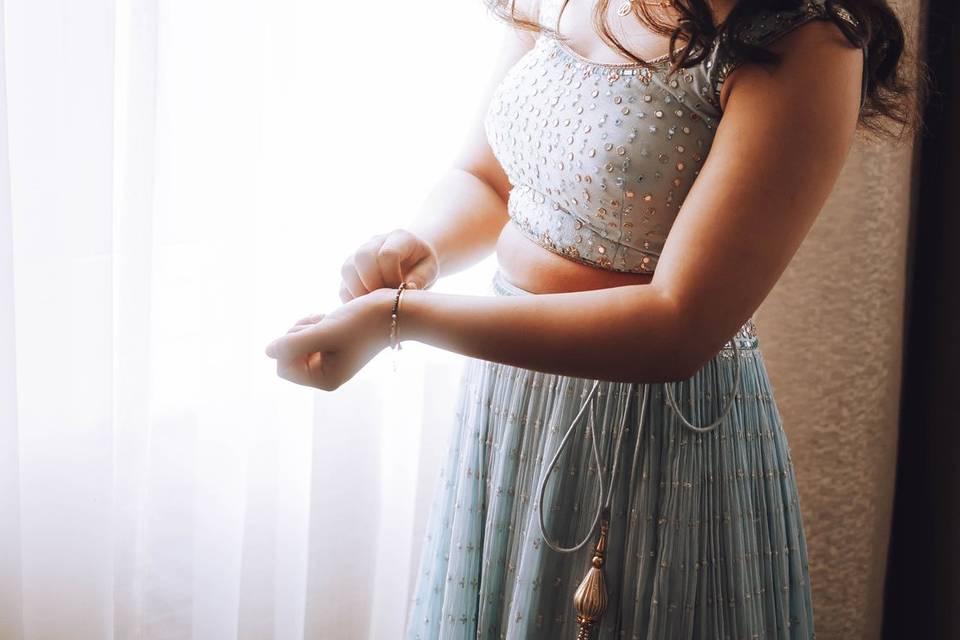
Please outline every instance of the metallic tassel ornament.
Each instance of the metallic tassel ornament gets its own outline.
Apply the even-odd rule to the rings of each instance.
[[[579,626],[577,640],[591,640],[593,630],[598,624],[608,604],[608,597],[603,570],[605,556],[607,535],[609,527],[609,509],[605,508],[600,521],[600,532],[591,563],[592,565],[576,590],[573,599]]]

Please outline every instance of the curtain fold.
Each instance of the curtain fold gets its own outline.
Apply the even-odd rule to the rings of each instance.
[[[14,425],[17,435],[22,613],[23,633],[28,637],[70,637],[77,628],[88,629],[92,637],[109,636],[111,614],[103,605],[112,587],[111,554],[111,507],[113,439],[113,320],[111,304],[97,304],[110,298],[113,238],[112,212],[113,126],[113,6],[106,4],[7,2],[4,7],[7,126],[12,209],[15,360],[3,363],[13,369],[17,395]],[[55,602],[59,615],[49,616],[50,604]]]
[[[113,285],[115,378],[113,484],[113,631],[116,638],[144,637],[143,616],[144,612],[142,562],[145,506],[147,499],[150,405],[150,344],[153,259],[153,224],[155,187],[157,40],[157,8],[155,0],[117,4],[114,34],[114,151],[113,178],[114,262],[111,276]]]
[[[416,10],[424,18],[442,9],[452,29],[429,42],[391,28],[411,16],[410,7],[378,6],[383,21],[361,29],[351,6],[321,6],[305,0],[90,0],[2,0],[0,64],[0,636],[4,640],[82,638],[391,638],[402,624],[422,528],[453,414],[460,357],[420,345],[404,346],[395,373],[386,352],[333,394],[280,380],[263,347],[303,315],[337,307],[340,263],[369,236],[406,224],[467,133],[490,65],[484,54],[438,59],[429,74],[410,71],[440,49],[494,53],[502,31],[477,5],[451,8],[433,0]],[[494,265],[490,262],[440,283],[436,289],[482,293]]]
[[[19,430],[17,422],[18,406],[15,364],[17,355],[14,303],[15,298],[14,271],[13,222],[10,190],[8,127],[6,96],[5,33],[4,0],[0,0],[0,364],[0,381],[0,515],[0,552],[0,570],[0,637],[19,638],[22,634],[22,619],[20,531]]]

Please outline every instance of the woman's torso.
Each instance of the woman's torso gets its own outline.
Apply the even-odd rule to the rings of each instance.
[[[618,272],[579,263],[551,252],[526,237],[511,219],[503,228],[496,243],[496,254],[500,270],[508,281],[521,288],[536,293],[551,293],[597,289],[636,284],[649,284],[653,274]]]
[[[500,269],[508,281],[526,290],[541,293],[587,290],[635,284],[648,284],[652,279],[652,274],[614,271],[571,260],[545,248],[525,235],[512,218],[504,226],[496,244],[496,254]],[[559,32],[569,37],[568,46],[592,61],[617,63],[627,61],[600,42],[589,21],[590,4],[570,0],[559,21]],[[667,39],[648,32],[645,27],[640,34],[633,23],[628,38],[630,43],[639,43],[634,51],[640,50],[641,55],[646,51],[657,52],[645,58],[657,58],[668,48]],[[617,3],[610,3],[607,14],[608,23],[614,28],[620,26],[612,10]],[[623,31],[614,31],[620,42],[625,42]],[[601,55],[595,51],[606,52]]]
[[[536,294],[650,283],[667,233],[712,144],[713,134],[721,116],[720,89],[731,66],[713,46],[698,64],[668,76],[669,61],[661,53],[668,49],[668,39],[633,26],[626,39],[617,27],[616,2],[610,4],[609,20],[619,41],[655,64],[651,69],[632,64],[600,41],[589,19],[590,4],[571,0],[560,15],[561,0],[544,0],[540,19],[570,38],[564,45],[542,34],[534,47],[509,70],[492,98],[485,121],[489,143],[513,185],[508,206],[510,221],[503,227],[495,248],[499,266],[508,281]],[[823,12],[822,0],[812,0],[806,5],[758,19],[746,34],[759,44]]]

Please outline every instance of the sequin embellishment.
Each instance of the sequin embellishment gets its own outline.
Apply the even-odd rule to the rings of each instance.
[[[610,270],[653,273],[669,231],[710,150],[720,118],[719,91],[733,65],[715,42],[700,64],[669,74],[671,61],[663,56],[645,65],[626,63],[601,63],[587,60],[555,39],[541,35],[533,48],[510,68],[494,92],[483,122],[490,146],[512,184],[508,205],[509,217],[526,236],[547,249],[574,260]],[[824,0],[807,0],[796,9],[761,13],[747,25],[745,40],[764,43],[813,17],[825,15]]]

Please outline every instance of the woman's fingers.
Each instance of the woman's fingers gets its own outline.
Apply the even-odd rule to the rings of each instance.
[[[318,353],[314,353],[305,358],[300,358],[289,360],[277,359],[277,375],[282,378],[295,383],[307,386],[315,386],[315,379],[322,377],[322,354]]]
[[[355,297],[350,290],[346,287],[345,283],[341,281],[339,292],[340,301],[344,303],[348,302]]]
[[[341,267],[342,286],[347,288],[351,298],[358,297],[367,292],[357,272],[354,262],[354,256],[352,256],[345,261]]]
[[[268,356],[284,360],[303,359],[306,355],[324,351],[329,349],[334,339],[329,323],[303,325],[293,328],[284,335],[276,339],[269,344],[266,350]]]
[[[437,260],[423,259],[413,265],[408,273],[404,276],[404,280],[414,285],[414,288],[426,288],[437,279],[438,271]]]
[[[418,242],[413,235],[401,229],[397,229],[386,237],[379,249],[377,259],[384,286],[394,287],[398,286],[403,276],[403,265],[408,265],[420,258],[416,255]]]
[[[287,330],[286,334],[293,333],[307,329],[314,325],[310,324],[301,324],[303,325],[298,324],[293,326]]]
[[[364,293],[366,293],[385,286],[378,261],[378,254],[385,237],[384,235],[377,235],[361,245],[355,254],[353,259],[356,271],[364,287]]]
[[[311,327],[322,320],[326,314],[320,313],[315,313],[304,317],[299,320],[286,331],[290,333],[298,331]]]
[[[433,247],[415,235],[403,229],[398,229],[387,237],[380,250],[381,256],[380,260],[381,272],[390,278],[385,280],[389,286],[395,287],[404,281],[419,288],[427,288],[438,276],[438,261]]]
[[[295,323],[295,326],[301,325],[314,324],[322,320],[325,315],[324,313],[314,313],[306,316],[302,318]]]
[[[277,364],[277,375],[282,378],[295,383],[328,391],[336,390],[343,382],[337,378],[336,372],[330,370],[330,358],[336,358],[335,354],[309,353],[306,357],[289,360],[278,359]]]
[[[376,235],[362,245],[341,266],[342,281],[339,290],[339,297],[344,303],[380,288],[387,287],[394,288],[404,281],[414,288],[428,288],[439,276],[439,262],[435,249],[429,243],[413,233],[402,228],[397,228],[385,234]]]

